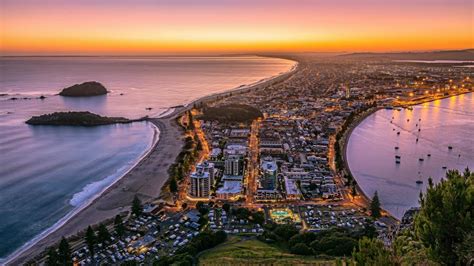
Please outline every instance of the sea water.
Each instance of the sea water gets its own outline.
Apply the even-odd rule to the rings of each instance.
[[[382,109],[369,116],[356,127],[350,136],[347,151],[347,158],[350,170],[364,192],[370,197],[377,191],[383,208],[396,217],[401,218],[406,210],[412,207],[419,206],[419,193],[426,191],[429,176],[436,183],[446,176],[446,170],[455,169],[462,171],[467,167],[474,170],[474,94],[470,93],[416,105],[413,109],[391,110]],[[395,156],[400,156],[400,164],[396,163]],[[418,184],[419,179],[422,183]]]
[[[253,83],[287,71],[296,63],[288,60],[251,56],[239,57],[6,57],[0,58],[0,257],[5,257],[55,224],[73,211],[81,207],[127,172],[152,145],[157,135],[153,124],[145,122],[117,125],[100,126],[91,128],[63,126],[30,126],[23,123],[32,116],[59,111],[88,111],[107,116],[123,116],[129,118],[138,118],[146,115],[156,116],[177,105],[181,105],[203,96]],[[73,98],[57,96],[61,89],[84,81],[99,81],[111,92],[104,96]],[[43,100],[37,98],[45,95]]]

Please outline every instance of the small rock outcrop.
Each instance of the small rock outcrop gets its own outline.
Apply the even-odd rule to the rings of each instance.
[[[63,89],[63,90],[58,94],[62,96],[75,97],[84,97],[95,96],[104,95],[108,93],[107,89],[100,83],[95,81],[91,81],[89,82],[85,82],[81,84],[76,84],[72,86]]]

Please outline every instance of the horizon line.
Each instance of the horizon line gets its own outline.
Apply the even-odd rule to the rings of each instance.
[[[118,57],[116,56],[127,57],[141,56],[148,57],[181,57],[190,56],[195,57],[204,56],[208,57],[210,56],[214,57],[223,56],[254,56],[277,55],[307,54],[380,54],[411,53],[419,53],[442,52],[457,52],[474,50],[474,47],[470,48],[456,49],[440,49],[418,50],[400,50],[396,51],[392,50],[386,51],[317,51],[285,52],[258,52],[252,53],[246,52],[238,53],[234,52],[224,53],[215,53],[211,52],[199,53],[168,53],[156,54],[157,53],[146,54],[77,54],[22,54],[0,55],[0,58],[7,57]]]

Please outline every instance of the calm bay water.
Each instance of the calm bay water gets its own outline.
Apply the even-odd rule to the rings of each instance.
[[[176,105],[185,104],[195,99],[212,93],[224,91],[245,84],[250,84],[289,70],[295,62],[280,59],[253,57],[126,57],[25,58],[0,58],[0,257],[6,256],[57,222],[70,212],[82,207],[98,193],[115,181],[133,166],[152,144],[156,135],[154,127],[146,122],[90,128],[71,127],[29,126],[23,122],[32,116],[57,111],[89,111],[104,115],[137,118],[146,115],[157,115]],[[90,80],[100,81],[112,92],[107,95],[89,98],[68,98],[55,95],[64,87]],[[47,96],[45,100],[35,99],[41,95]],[[13,97],[19,100],[8,100]],[[148,107],[154,108],[147,112]]]
[[[463,170],[467,167],[474,170],[474,145],[472,141],[474,132],[474,94],[471,93],[414,106],[413,110],[404,109],[400,111],[394,110],[379,110],[367,118],[355,129],[350,137],[347,152],[349,168],[365,193],[370,197],[377,190],[383,207],[396,217],[401,218],[406,210],[414,206],[418,206],[419,192],[425,190],[428,184],[427,178],[431,176],[436,183],[444,177],[447,170],[442,168]],[[395,163],[395,155],[401,156],[400,164]],[[417,184],[416,180],[422,180],[423,184]],[[451,151],[447,146],[452,146]]]

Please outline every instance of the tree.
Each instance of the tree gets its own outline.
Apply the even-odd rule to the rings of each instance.
[[[352,197],[353,197],[357,196],[357,192],[356,188],[355,181],[353,181],[351,187],[351,193]]]
[[[203,202],[199,201],[196,204],[196,209],[200,212],[201,216],[203,216],[209,212],[209,209],[205,206]]]
[[[349,256],[354,249],[357,245],[357,241],[349,236],[339,236],[336,232],[336,234],[329,235],[322,238],[322,239],[311,242],[311,246],[316,254],[324,254],[332,256]]]
[[[225,231],[219,230],[213,234],[214,238],[213,239],[214,245],[217,245],[226,241],[227,237],[227,233]]]
[[[313,253],[312,249],[307,246],[306,244],[302,243],[298,243],[292,247],[291,248],[291,253],[301,255],[309,255],[313,254]]]
[[[139,198],[135,195],[132,203],[132,207],[131,209],[133,214],[138,217],[142,213],[143,209],[142,203],[141,202]]]
[[[100,225],[99,225],[97,238],[99,243],[105,244],[106,241],[110,240],[110,234],[105,225],[101,223]]]
[[[244,208],[240,207],[242,208],[234,209],[233,208],[232,213],[237,219],[242,220],[249,219],[251,213],[248,209]]]
[[[193,130],[195,128],[194,125],[194,121],[193,116],[191,111],[188,111],[189,128],[189,129]]]
[[[46,263],[47,266],[58,266],[60,265],[59,262],[58,254],[55,248],[52,247],[48,249],[48,253]]]
[[[428,249],[424,246],[422,242],[418,240],[414,237],[414,232],[410,229],[406,229],[399,233],[392,245],[396,261],[400,265],[427,265],[425,266],[434,265],[440,265],[429,259],[429,254]]]
[[[70,246],[67,240],[63,237],[62,238],[59,245],[58,252],[58,261],[60,265],[72,265],[72,258],[71,253]]]
[[[295,226],[291,225],[278,225],[273,232],[277,236],[279,237],[286,242],[287,241],[293,236],[299,233],[298,229]]]
[[[457,171],[448,171],[446,175],[446,179],[435,185],[430,181],[425,196],[420,199],[421,208],[418,214],[415,218],[415,231],[416,235],[430,251],[430,254],[434,260],[444,264],[459,264],[463,265],[468,264],[463,254],[467,254],[464,251],[460,253],[459,247],[473,234],[474,224],[474,174],[467,169],[463,175]]]
[[[316,234],[311,232],[305,232],[303,233],[294,235],[293,238],[292,236],[288,242],[288,244],[290,247],[295,245],[299,243],[303,243],[308,244],[315,240],[316,238]]]
[[[198,210],[201,209],[204,205],[204,203],[202,201],[198,201],[195,206],[197,210],[198,208]]]
[[[224,203],[222,207],[226,212],[228,214],[230,210],[230,205],[228,203]]]
[[[169,184],[169,188],[172,193],[176,193],[178,190],[178,185],[176,179],[173,177],[172,177]]]
[[[125,227],[123,223],[122,218],[120,215],[117,215],[114,220],[114,226],[116,234],[120,237],[122,237],[125,232]]]
[[[379,200],[377,191],[375,191],[374,195],[370,204],[370,208],[371,216],[376,219],[380,217],[381,215],[380,201]]]
[[[391,259],[389,250],[385,249],[385,248],[382,242],[376,239],[371,239],[364,237],[359,240],[357,249],[352,253],[352,260],[358,265],[396,265]]]
[[[196,149],[198,151],[202,151],[203,149],[203,147],[201,142],[198,138]]]
[[[265,217],[263,212],[261,211],[254,211],[256,212],[252,212],[251,216],[252,220],[254,223],[262,225],[265,221]]]
[[[464,239],[462,243],[460,243],[456,244],[456,246],[455,251],[458,256],[460,261],[463,261],[468,262],[468,261],[473,259],[474,257],[474,232],[470,232]]]
[[[365,224],[364,222],[364,228],[362,232],[364,236],[368,237],[369,238],[376,238],[378,235],[377,231],[373,223],[366,222]]]
[[[203,216],[201,216],[198,221],[198,222],[200,226],[200,228],[203,228],[206,224],[207,226],[208,220],[208,219]]]
[[[94,245],[95,245],[97,240],[96,237],[95,233],[91,226],[88,226],[87,230],[86,231],[85,240],[89,250],[92,256],[94,253]]]

